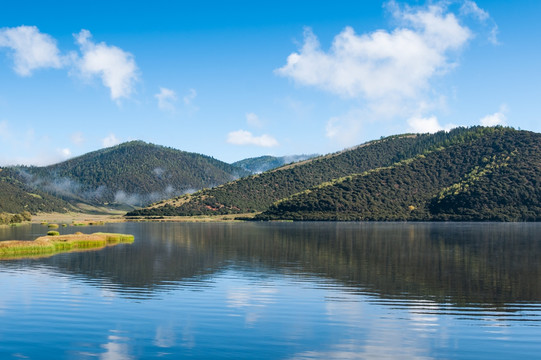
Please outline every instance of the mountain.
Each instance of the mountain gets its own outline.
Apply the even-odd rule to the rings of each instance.
[[[252,173],[252,174],[256,174],[280,167],[284,165],[289,164],[294,162],[298,162],[310,159],[319,155],[313,154],[311,155],[295,155],[279,157],[269,156],[264,156],[244,159],[236,162],[232,163],[233,166],[239,167]]]
[[[138,141],[132,141],[112,147],[92,152],[54,165],[43,167],[15,167],[10,169],[12,175],[31,188],[43,190],[73,202],[81,201],[99,205],[122,204],[141,206],[162,199],[222,184],[249,174],[247,171],[220,161],[211,157]]]
[[[541,221],[541,134],[505,129],[496,129],[481,138],[442,148],[397,163],[391,166],[374,169],[361,174],[355,174],[311,189],[275,204],[256,218],[263,220],[289,219],[296,220],[365,220],[388,221],[418,220],[431,221],[435,220],[486,221]]]
[[[64,212],[74,209],[70,204],[63,200],[39,190],[33,189],[10,175],[9,171],[5,169],[0,169],[0,212],[15,213],[20,213],[24,211],[29,211],[30,213],[45,212]]]
[[[311,159],[298,164],[294,164],[260,174],[251,176],[211,189],[207,189],[191,194],[160,202],[141,210],[131,212],[127,215],[138,216],[183,215],[251,213],[265,211],[274,203],[311,188],[331,184],[344,177],[384,168],[405,160],[412,161],[418,156],[456,145],[472,143],[481,138],[491,139],[494,134],[507,134],[511,136],[520,133],[512,129],[475,127],[473,128],[458,128],[448,132],[443,131],[433,134],[407,134],[388,137],[366,143],[359,146],[336,153]],[[487,146],[491,146],[488,139]],[[425,186],[420,182],[418,186]]]

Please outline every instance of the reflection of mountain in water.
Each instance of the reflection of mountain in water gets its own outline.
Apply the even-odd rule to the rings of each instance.
[[[304,223],[282,224],[278,223],[216,224],[176,224],[150,223],[146,224],[126,224],[122,231],[134,233],[137,241],[132,245],[121,246],[92,253],[66,254],[39,261],[62,271],[115,285],[125,292],[144,290],[153,291],[174,284],[183,285],[211,278],[213,274],[231,268],[261,276],[280,273],[303,277],[320,277],[384,297],[424,298],[460,304],[497,304],[541,301],[541,264],[538,260],[541,253],[541,242],[536,236],[541,228],[536,224],[465,224],[381,223]]]

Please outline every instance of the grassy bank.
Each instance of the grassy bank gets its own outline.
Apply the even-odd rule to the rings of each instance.
[[[70,235],[56,235],[40,237],[33,241],[29,241],[9,240],[0,242],[0,259],[8,259],[57,254],[61,252],[86,250],[91,249],[100,249],[106,246],[113,245],[120,243],[131,243],[135,240],[133,235],[109,233],[102,233],[86,234],[78,233]]]
[[[255,215],[260,213],[248,213],[244,214],[234,214],[212,215],[205,215],[183,216],[126,216],[125,219],[126,221],[137,222],[235,222],[247,220],[254,218]]]

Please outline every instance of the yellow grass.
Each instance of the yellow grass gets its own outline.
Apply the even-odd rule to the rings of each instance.
[[[233,222],[244,221],[242,220],[236,220],[236,218],[241,218],[245,219],[252,218],[259,213],[244,213],[242,214],[235,214],[213,215],[178,216],[143,216],[129,217],[126,221],[135,222]]]
[[[135,240],[133,235],[109,233],[101,233],[85,234],[79,233],[77,234],[67,235],[45,236],[40,237],[33,241],[29,241],[9,240],[0,242],[0,259],[8,259],[30,257],[45,255],[53,255],[60,252],[73,251],[78,251],[90,249],[100,249],[106,246],[121,243],[131,243]]]
[[[78,213],[68,213],[64,214],[58,213],[41,213],[33,217],[33,222],[38,223],[43,220],[46,226],[49,223],[62,223],[62,226],[68,224],[72,226],[79,226],[102,225],[108,223],[131,222],[234,222],[236,217],[247,218],[254,217],[257,213],[232,214],[222,215],[177,216],[141,216],[125,218],[121,215],[97,215]]]

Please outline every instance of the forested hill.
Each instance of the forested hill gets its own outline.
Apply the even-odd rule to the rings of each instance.
[[[48,167],[18,167],[10,169],[12,175],[33,188],[40,189],[73,201],[79,200],[97,204],[117,203],[141,206],[151,202],[185,193],[216,186],[249,174],[247,171],[207,156],[191,153],[138,141],[132,141],[112,147],[95,151]]]
[[[132,212],[127,215],[186,215],[209,214],[244,213],[265,211],[275,202],[314,187],[343,177],[393,165],[398,162],[416,157],[434,150],[460,144],[467,146],[477,139],[490,137],[496,134],[507,134],[512,137],[519,132],[510,129],[475,127],[473,128],[458,128],[451,131],[420,135],[410,134],[394,136],[370,142],[345,151],[312,159],[307,161],[238,180],[213,189],[209,189],[156,204],[148,208]]]
[[[65,201],[38,190],[32,189],[23,183],[10,176],[9,172],[5,171],[4,169],[0,169],[0,212],[15,213],[20,213],[24,211],[29,211],[30,213],[45,212],[65,212],[69,210],[73,210],[72,206]]]
[[[260,173],[277,168],[290,163],[302,161],[313,158],[319,155],[315,154],[310,155],[295,155],[278,157],[272,156],[264,156],[252,158],[245,159],[232,163],[232,165],[242,168],[254,174]]]
[[[436,150],[390,166],[347,177],[306,191],[274,205],[257,217],[262,220],[279,219],[308,220],[377,220],[381,221],[414,220],[541,221],[541,134],[528,132],[497,129],[477,139]]]

